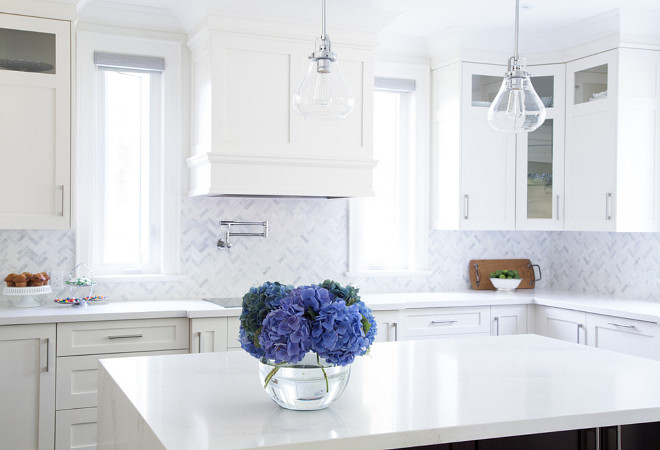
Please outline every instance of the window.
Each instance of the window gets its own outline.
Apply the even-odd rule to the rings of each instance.
[[[158,273],[160,257],[160,207],[162,200],[159,188],[161,182],[160,163],[162,152],[160,138],[162,122],[162,87],[160,71],[129,70],[101,65],[97,62],[98,73],[97,96],[97,146],[98,162],[95,177],[97,184],[95,204],[99,206],[98,212],[93,265],[99,273]]]
[[[76,214],[77,232],[77,261],[89,264],[96,276],[129,279],[177,274],[178,269],[178,206],[180,188],[179,173],[181,119],[177,110],[172,111],[170,107],[179,105],[180,50],[133,38],[110,37],[103,39],[82,32],[79,36],[79,47],[82,51],[79,88],[80,96],[79,178]],[[141,51],[139,55],[124,53],[128,48]],[[127,46],[119,43],[128,40],[134,44]],[[120,47],[124,52],[116,52]],[[116,47],[112,45],[118,39]]]
[[[427,200],[428,142],[428,72],[421,69],[416,71],[396,71],[394,75],[415,76],[415,78],[379,77],[375,78],[374,107],[374,154],[378,164],[374,172],[374,198],[351,199],[350,210],[350,242],[349,273],[356,275],[397,274],[406,275],[427,270],[428,225]]]

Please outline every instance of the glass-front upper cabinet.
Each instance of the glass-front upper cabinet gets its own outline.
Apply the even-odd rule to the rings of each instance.
[[[70,227],[70,201],[71,77],[70,39],[71,23],[66,21],[7,14],[0,14],[0,96],[3,100],[0,121],[0,228],[44,229],[65,229]],[[16,192],[20,192],[21,201],[16,201]]]
[[[574,104],[577,104],[599,100],[607,98],[608,90],[608,64],[604,64],[593,67],[591,67],[575,72],[574,77]]]
[[[565,84],[564,65],[529,66],[532,85],[546,108],[546,120],[537,130],[527,133],[521,133],[517,136],[516,219],[516,228],[534,230],[558,230],[563,228],[563,219],[562,215],[564,188],[563,184],[564,152],[563,140],[564,130],[564,120],[563,116]]]
[[[0,69],[25,72],[35,72],[52,74],[56,73],[56,33],[39,32],[28,30],[0,27]]]

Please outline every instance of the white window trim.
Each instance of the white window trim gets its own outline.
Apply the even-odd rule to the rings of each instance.
[[[352,278],[385,276],[396,277],[426,276],[430,274],[429,267],[428,247],[430,226],[429,221],[430,130],[430,98],[431,74],[428,66],[422,65],[376,62],[374,68],[375,77],[414,79],[416,83],[415,98],[416,141],[415,182],[413,188],[416,192],[416,200],[413,206],[416,219],[414,226],[417,237],[415,244],[416,260],[414,269],[408,270],[366,270],[358,268],[359,255],[356,246],[352,244],[352,240],[359,236],[360,230],[355,220],[350,220],[351,215],[356,215],[356,205],[354,201],[349,201],[349,267],[345,275]]]
[[[183,79],[183,54],[182,41],[121,35],[90,31],[78,31],[77,36],[77,139],[74,168],[76,192],[75,198],[76,250],[76,263],[90,263],[93,259],[93,225],[92,218],[95,193],[93,189],[93,177],[96,160],[95,144],[96,140],[96,66],[94,62],[94,51],[155,56],[165,58],[166,69],[162,74],[162,82],[165,87],[163,102],[163,130],[162,193],[163,241],[165,245],[161,253],[162,264],[160,273],[135,275],[131,274],[118,274],[95,277],[99,279],[107,278],[116,281],[132,281],[149,277],[156,278],[177,276],[180,272],[180,209],[182,145],[183,103],[182,89]]]

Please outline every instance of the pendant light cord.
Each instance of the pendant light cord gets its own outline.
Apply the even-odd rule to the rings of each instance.
[[[515,24],[514,47],[514,62],[517,63],[519,58],[518,47],[519,25],[519,0],[516,0],[515,20]],[[325,5],[325,0],[323,0],[323,1]],[[325,28],[325,23],[324,26]],[[325,34],[325,29],[324,32]]]
[[[322,0],[322,38],[326,38],[326,0]]]

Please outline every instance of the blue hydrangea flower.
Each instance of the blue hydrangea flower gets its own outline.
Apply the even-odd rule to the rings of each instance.
[[[259,358],[264,356],[264,352],[260,348],[258,337],[263,322],[269,312],[279,307],[281,299],[289,295],[294,287],[283,285],[278,282],[265,282],[261,286],[250,288],[249,292],[244,295],[242,305],[242,312],[240,318],[241,326],[239,334],[239,340],[241,347],[253,356]]]
[[[369,342],[368,347],[374,342],[377,331],[377,327],[375,318],[373,317],[372,310],[368,307],[361,301],[357,301],[356,305],[362,317],[361,321],[363,326],[363,330],[367,330],[365,336]]]
[[[341,299],[336,301],[324,304],[321,308],[312,325],[311,336],[311,346],[313,351],[330,363],[344,366],[353,362],[356,356],[365,354],[371,343],[364,333],[361,314],[358,305],[354,304],[349,306]]]
[[[239,341],[242,348],[246,351],[252,356],[256,358],[260,358],[264,356],[264,352],[262,348],[256,346],[252,339],[248,337],[245,330],[241,327],[239,331]]]
[[[335,295],[330,292],[326,289],[315,285],[303,286],[294,289],[290,295],[301,299],[305,309],[305,312],[309,313],[310,308],[314,312],[314,316],[318,313],[323,305],[332,301],[335,299]]]
[[[298,296],[291,295],[280,300],[280,307],[269,312],[264,321],[258,339],[265,358],[275,360],[276,365],[283,362],[294,363],[301,361],[304,355],[310,350],[311,344],[309,339],[311,326],[308,318],[304,316],[305,310],[303,300]]]

